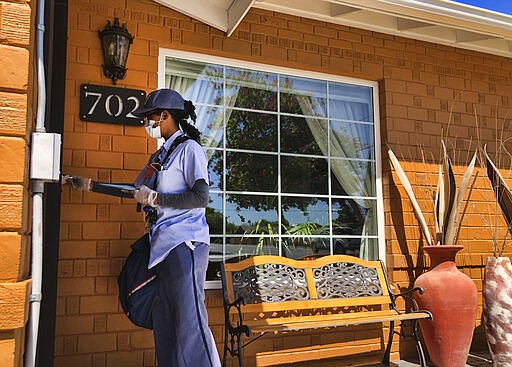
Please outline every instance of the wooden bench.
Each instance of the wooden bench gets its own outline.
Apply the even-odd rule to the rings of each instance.
[[[416,288],[400,294],[391,294],[384,265],[381,261],[366,261],[355,257],[343,255],[331,255],[312,260],[294,260],[277,256],[255,256],[236,263],[224,263],[222,273],[225,315],[225,330],[223,362],[226,366],[227,353],[238,358],[239,366],[243,367],[243,347],[255,340],[242,343],[243,336],[259,338],[269,332],[284,332],[317,328],[328,328],[349,325],[390,322],[390,332],[382,363],[389,365],[391,347],[394,334],[414,337],[421,366],[426,366],[424,354],[417,333],[417,323],[419,319],[431,319],[432,315],[427,311],[419,311],[414,301],[412,311],[398,311],[394,304],[397,297],[408,297],[412,300],[412,293],[422,289]],[[400,333],[394,331],[394,323],[399,320],[402,324],[408,320],[412,322],[412,335],[404,335],[402,327]]]

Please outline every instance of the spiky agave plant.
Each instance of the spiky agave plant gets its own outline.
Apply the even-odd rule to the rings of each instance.
[[[457,243],[458,235],[460,228],[460,224],[465,213],[467,206],[462,207],[466,192],[469,186],[470,190],[466,203],[469,199],[474,184],[471,181],[477,157],[476,152],[470,162],[463,176],[459,190],[457,188],[451,162],[444,142],[442,139],[442,161],[439,168],[438,180],[436,190],[434,197],[434,208],[435,238],[433,239],[431,235],[424,215],[416,198],[411,184],[398,160],[392,150],[388,146],[388,152],[391,163],[399,179],[405,190],[410,201],[422,232],[428,245],[453,245]]]
[[[505,180],[498,169],[484,149],[486,165],[487,176],[492,186],[495,198],[500,208],[506,223],[507,223],[508,229],[501,243],[500,244],[497,236],[496,231],[492,231],[493,243],[493,252],[495,257],[501,257],[505,249],[507,237],[509,233],[512,233],[512,193]],[[497,226],[495,223],[495,229]]]

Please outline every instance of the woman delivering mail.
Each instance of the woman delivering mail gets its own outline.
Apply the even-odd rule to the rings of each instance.
[[[209,250],[209,230],[205,216],[209,191],[206,153],[199,143],[200,132],[186,120],[190,118],[195,122],[195,108],[191,101],[185,101],[178,92],[168,89],[160,89],[149,94],[143,106],[132,114],[144,118],[146,130],[151,137],[165,139],[156,161],[148,163],[151,169],[158,170],[156,176],[143,170],[136,181],[134,198],[143,205],[151,207],[149,218],[151,246],[149,267],[155,267],[160,282],[153,308],[153,329],[158,365],[162,367],[220,367],[220,361],[213,337],[208,325],[206,308],[204,302],[204,290]]]

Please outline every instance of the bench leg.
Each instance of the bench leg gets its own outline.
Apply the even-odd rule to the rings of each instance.
[[[394,321],[390,321],[390,329],[389,333],[387,346],[385,352],[383,360],[383,364],[385,364],[387,366],[391,365],[390,364],[390,354],[392,345],[393,337],[395,333],[394,330]]]
[[[238,335],[237,341],[238,343],[238,350],[237,355],[239,362],[239,367],[243,367],[243,362],[242,339],[241,335]]]
[[[413,320],[413,334],[416,344],[420,366],[422,367],[426,367],[427,366],[421,342],[419,339],[418,332],[418,320]]]
[[[224,339],[224,349],[223,354],[222,367],[225,367],[226,365],[227,356],[228,348],[228,330],[227,326],[225,326]]]
[[[243,354],[242,335],[236,332],[228,332],[228,328],[226,326],[225,331],[225,339],[223,357],[222,363],[222,367],[226,367],[227,356],[228,352],[233,357],[237,356],[239,367],[243,367]]]

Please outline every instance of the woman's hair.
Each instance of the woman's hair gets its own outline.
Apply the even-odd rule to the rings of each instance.
[[[177,122],[184,133],[197,142],[200,143],[200,137],[201,133],[198,129],[187,121],[188,117],[195,123],[197,117],[195,113],[195,107],[191,101],[185,99],[184,104],[184,110],[175,110],[173,109],[168,111],[175,121]]]

